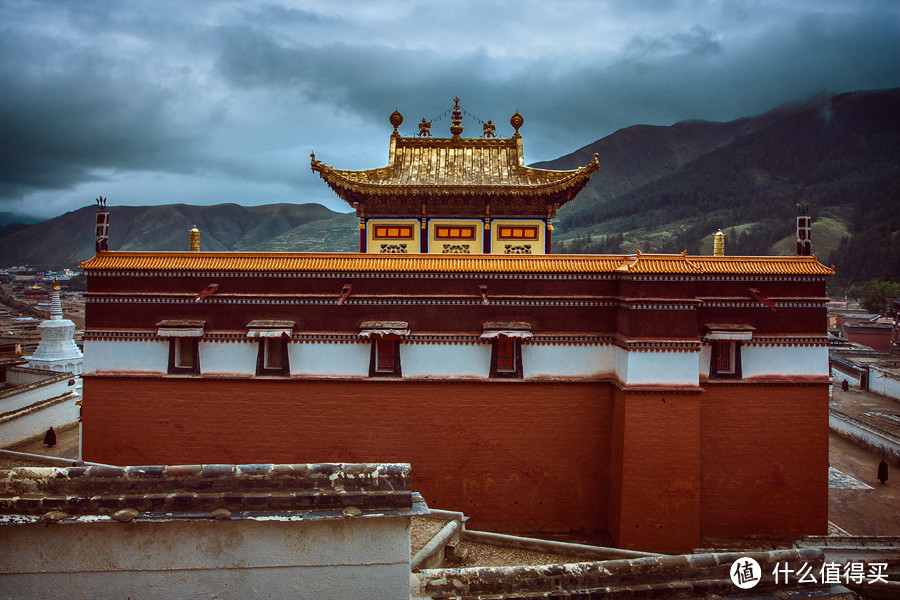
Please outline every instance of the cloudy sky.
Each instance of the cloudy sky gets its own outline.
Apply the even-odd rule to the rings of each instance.
[[[406,117],[400,133],[412,135],[420,118],[440,116],[458,95],[462,107],[481,120],[493,119],[502,137],[512,135],[509,118],[517,109],[523,116],[526,161],[550,160],[635,123],[666,125],[686,119],[731,120],[819,94],[900,86],[900,3],[895,0],[618,0],[418,1],[409,0],[277,1],[100,1],[0,0],[0,210],[49,217],[92,203],[96,195],[108,196],[110,205],[318,202],[342,212],[348,209],[309,168],[309,153],[338,168],[371,168],[386,165],[390,114],[396,107]],[[481,133],[478,121],[466,119],[464,137]],[[435,135],[447,136],[448,118],[434,123]]]

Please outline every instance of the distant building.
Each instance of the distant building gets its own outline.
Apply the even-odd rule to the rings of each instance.
[[[414,488],[434,507],[466,511],[477,528],[542,535],[609,536],[619,547],[677,553],[722,539],[789,539],[827,532],[828,366],[824,280],[833,272],[813,256],[759,257],[664,255],[548,255],[552,218],[597,169],[597,159],[576,171],[545,171],[524,167],[520,116],[514,115],[511,139],[463,139],[456,105],[450,138],[402,137],[397,130],[403,118],[394,113],[388,167],[344,172],[312,159],[312,168],[358,211],[361,253],[337,254],[101,251],[83,266],[86,276],[84,460],[121,464],[384,461],[412,463]]]

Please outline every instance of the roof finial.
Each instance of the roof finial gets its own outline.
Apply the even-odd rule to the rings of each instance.
[[[515,129],[514,137],[520,137],[519,129],[524,123],[524,119],[520,113],[517,110],[514,115],[511,117],[510,122],[511,126]]]
[[[714,235],[714,256],[724,256],[724,246],[726,234],[725,235],[720,228]]]
[[[191,252],[200,252],[200,233],[199,229],[195,226],[189,231],[189,247]]]
[[[450,131],[454,139],[459,139],[462,132],[463,132],[463,128],[461,124],[462,118],[462,114],[459,105],[459,98],[455,96],[454,100],[455,104],[453,108],[452,117],[452,121],[453,123],[450,128]]]
[[[396,109],[390,116],[390,122],[394,128],[393,135],[399,135],[398,128],[403,122],[403,118],[401,113]]]

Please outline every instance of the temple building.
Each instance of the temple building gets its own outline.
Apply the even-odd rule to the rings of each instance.
[[[411,463],[414,488],[432,507],[465,511],[475,529],[591,540],[606,537],[622,548],[677,553],[724,540],[787,540],[827,532],[828,392],[825,280],[832,272],[814,256],[764,257],[665,255],[549,255],[551,221],[557,209],[576,195],[597,169],[597,159],[575,171],[546,171],[524,167],[520,115],[512,117],[513,137],[495,139],[493,122],[485,123],[482,139],[461,138],[461,108],[456,101],[450,138],[431,137],[428,122],[419,123],[419,136],[401,136],[402,116],[393,114],[388,166],[364,171],[338,170],[312,158],[312,167],[360,216],[360,253],[119,252],[102,249],[82,267],[87,274],[83,424],[83,459],[111,464],[395,462]]]
[[[517,111],[509,121],[515,131],[511,138],[497,138],[493,124],[485,124],[481,138],[462,138],[462,113],[457,97],[452,112],[451,138],[432,138],[430,132],[431,122],[422,121],[416,137],[402,137],[397,130],[404,120],[397,110],[390,119],[394,129],[390,139],[389,164],[385,167],[361,171],[338,170],[324,165],[312,155],[312,168],[338,195],[355,209],[360,221],[360,252],[378,253],[487,254],[544,254],[550,252],[552,225],[557,209],[575,197],[598,169],[597,154],[590,164],[574,171],[551,171],[525,167],[522,136],[518,131],[525,121]]]

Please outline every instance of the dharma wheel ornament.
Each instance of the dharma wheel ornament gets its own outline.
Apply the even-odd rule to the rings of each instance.
[[[514,138],[520,135],[518,130],[524,123],[524,119],[518,111],[511,117],[510,122],[511,126],[515,129]]]
[[[396,109],[390,116],[390,122],[394,128],[394,133],[399,135],[398,128],[403,122],[403,118],[401,113]]]

